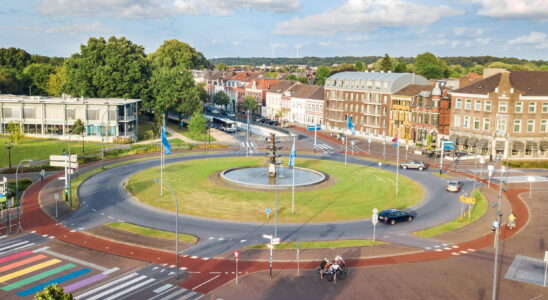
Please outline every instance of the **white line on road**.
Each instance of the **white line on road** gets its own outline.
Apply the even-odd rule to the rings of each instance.
[[[43,248],[36,249],[31,252],[36,253],[49,249],[49,247],[41,247]]]
[[[219,275],[216,276],[208,280],[193,288],[191,289],[194,290],[206,284],[219,277],[221,276]]]
[[[171,284],[165,284],[165,285],[154,290],[152,291],[157,294],[158,294],[168,289],[174,285]]]

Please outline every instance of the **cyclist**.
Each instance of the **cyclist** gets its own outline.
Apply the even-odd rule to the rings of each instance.
[[[341,256],[339,255],[338,254],[335,258],[335,263],[336,263],[342,268],[344,268],[345,262]]]
[[[515,229],[516,224],[515,222],[516,218],[514,214],[512,212],[509,217],[508,227],[511,231],[514,227]]]
[[[336,284],[336,281],[338,273],[341,272],[340,267],[336,260],[331,266],[331,270],[333,274],[333,283]]]
[[[323,276],[326,271],[327,270],[328,270],[331,265],[331,263],[327,258],[323,258],[325,259],[320,263],[320,278],[323,279]]]

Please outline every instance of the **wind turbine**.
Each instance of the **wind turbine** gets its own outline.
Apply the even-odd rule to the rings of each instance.
[[[301,43],[296,43],[295,45],[294,43],[294,48],[296,48],[296,57],[299,58],[299,52],[300,48],[301,48],[305,45]]]

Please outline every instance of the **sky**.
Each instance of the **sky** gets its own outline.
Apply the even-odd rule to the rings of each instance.
[[[188,43],[209,58],[231,57],[376,56],[383,55],[413,57],[428,50],[438,56],[478,56],[485,55],[548,60],[548,0],[0,0],[0,47],[15,47],[24,49],[33,54],[67,57],[78,52],[81,44],[85,44],[89,37],[124,36],[136,44],[144,46],[147,53],[155,51],[165,40],[175,39]]]

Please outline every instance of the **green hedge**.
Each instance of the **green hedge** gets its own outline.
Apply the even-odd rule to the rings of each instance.
[[[504,162],[504,164],[508,163],[508,166],[514,168],[548,168],[548,160],[533,160],[519,161],[515,161],[511,160],[513,161]]]

